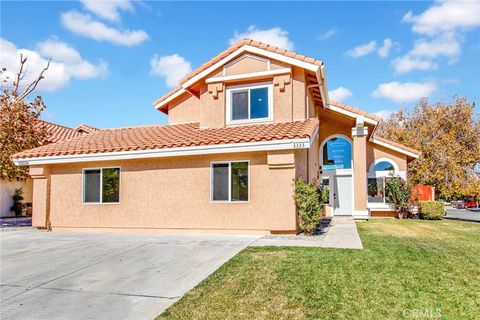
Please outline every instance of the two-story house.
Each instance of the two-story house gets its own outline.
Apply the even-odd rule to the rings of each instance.
[[[14,156],[16,163],[30,166],[30,173],[34,182],[33,224],[38,227],[51,226],[53,230],[168,230],[172,231],[191,230],[210,232],[295,233],[297,229],[297,217],[293,197],[292,183],[294,178],[318,179],[330,189],[329,210],[330,215],[348,215],[358,218],[367,218],[371,215],[388,213],[390,209],[385,203],[383,189],[386,180],[392,174],[406,178],[407,163],[419,156],[418,151],[372,136],[380,118],[354,108],[329,100],[324,66],[321,61],[245,38],[238,42],[183,78],[178,87],[154,102],[155,108],[168,115],[168,125],[133,127],[103,130],[84,136],[22,152]]]

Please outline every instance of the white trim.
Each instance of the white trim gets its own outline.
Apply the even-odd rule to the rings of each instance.
[[[327,104],[327,109],[346,115],[352,118],[356,119],[360,116],[358,114],[348,111],[336,106],[329,104],[328,106]],[[364,118],[364,122],[374,125],[378,125],[378,121],[365,117]]]
[[[186,91],[185,89],[189,87],[201,79],[207,76],[214,71],[241,54],[245,52],[249,52],[263,56],[312,71],[316,73],[320,86],[325,86],[324,82],[321,77],[323,68],[317,65],[298,60],[298,59],[287,57],[283,55],[247,45],[244,45],[226,57],[211,66],[193,77],[184,83],[179,91],[163,101],[154,105],[155,108],[158,109],[174,99]],[[328,102],[328,99],[324,100]]]
[[[205,81],[207,84],[211,83],[224,82],[240,80],[243,80],[255,78],[272,76],[291,73],[291,68],[282,68],[280,69],[272,70],[256,72],[240,74],[235,75],[223,76],[207,78]]]
[[[214,161],[210,162],[210,203],[216,204],[220,203],[250,203],[251,196],[250,189],[250,183],[251,179],[250,172],[250,160],[228,160],[226,161]],[[231,201],[231,164],[240,162],[247,162],[248,187],[248,201]],[[213,200],[213,164],[228,164],[228,200]]]
[[[120,204],[121,194],[121,167],[119,166],[114,166],[110,167],[94,167],[82,168],[82,205],[103,205],[101,204],[108,205],[116,205]],[[119,198],[118,202],[103,202],[103,170],[106,169],[118,169],[119,171]],[[99,202],[85,202],[85,171],[87,171],[88,170],[99,170],[100,172],[100,179]]]
[[[154,105],[155,108],[158,109],[167,104],[171,101],[175,99],[181,95],[186,92],[185,89],[181,88],[181,89],[173,94],[169,96],[169,97],[162,101]]]
[[[334,172],[340,174],[345,174],[353,172],[353,140],[349,137],[345,135],[341,134],[334,134],[329,136],[323,140],[320,146],[319,153],[319,161],[322,171],[329,171]],[[339,169],[324,169],[323,166],[324,166],[323,159],[323,148],[326,143],[327,142],[331,139],[336,137],[340,137],[345,139],[350,142],[351,154],[351,168]]]
[[[372,142],[379,145],[390,149],[406,155],[416,159],[420,156],[416,154],[408,151],[407,151],[395,146],[382,141],[380,141],[374,138],[372,138],[371,141]]]
[[[396,172],[400,172],[399,167],[397,163],[391,159],[387,158],[381,158],[377,159],[373,162],[372,163],[369,168],[369,172],[374,172],[373,170],[376,165],[381,162],[387,162],[391,164],[394,168],[395,173]],[[387,172],[392,172],[390,171],[384,171]],[[381,170],[380,172],[382,172]]]
[[[309,137],[300,139],[278,140],[269,141],[251,142],[231,144],[214,145],[160,149],[141,150],[131,151],[110,152],[87,154],[67,155],[17,159],[12,160],[17,165],[32,165],[45,164],[68,163],[96,161],[107,161],[152,158],[213,154],[230,153],[247,152],[296,149],[308,149],[311,145]]]
[[[261,83],[244,85],[233,86],[226,88],[226,125],[255,123],[272,122],[274,118],[273,115],[273,84],[269,82],[265,83]],[[262,118],[251,119],[250,116],[251,111],[250,100],[250,91],[253,89],[257,89],[260,88],[268,88],[268,117]],[[231,98],[232,93],[236,91],[242,91],[244,90],[248,90],[248,119],[231,120],[232,113]]]

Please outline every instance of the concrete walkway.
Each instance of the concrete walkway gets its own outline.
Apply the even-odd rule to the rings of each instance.
[[[280,235],[276,236],[266,236],[250,244],[250,246],[281,246],[304,247],[338,248],[349,249],[364,249],[354,221],[352,217],[333,217],[326,231],[326,233],[319,236],[308,237],[302,236],[284,236]]]
[[[335,248],[358,249],[363,249],[363,245],[357,230],[356,223],[352,217],[343,217],[337,216],[332,219],[331,226],[328,231],[323,242],[322,247],[329,248]]]

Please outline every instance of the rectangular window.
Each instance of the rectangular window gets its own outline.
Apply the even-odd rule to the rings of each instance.
[[[245,86],[235,87],[227,89],[227,123],[243,122],[247,121],[260,121],[271,120],[272,116],[272,84],[262,84],[264,85],[259,85],[247,87]]]
[[[232,162],[212,163],[211,168],[211,200],[214,201],[237,202],[245,202],[249,200],[249,161],[238,161],[236,162]]]
[[[100,168],[96,169],[84,169],[83,174],[83,203],[119,203],[120,181],[120,168]]]
[[[382,177],[378,178],[368,178],[368,183],[367,187],[368,195],[368,202],[373,203],[384,203],[384,179],[385,178]]]

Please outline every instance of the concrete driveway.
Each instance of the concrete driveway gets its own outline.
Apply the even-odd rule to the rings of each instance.
[[[260,237],[247,235],[161,234],[49,233],[30,230],[0,231],[1,245],[1,300],[0,319],[12,319],[152,319],[163,311],[241,250]]]

